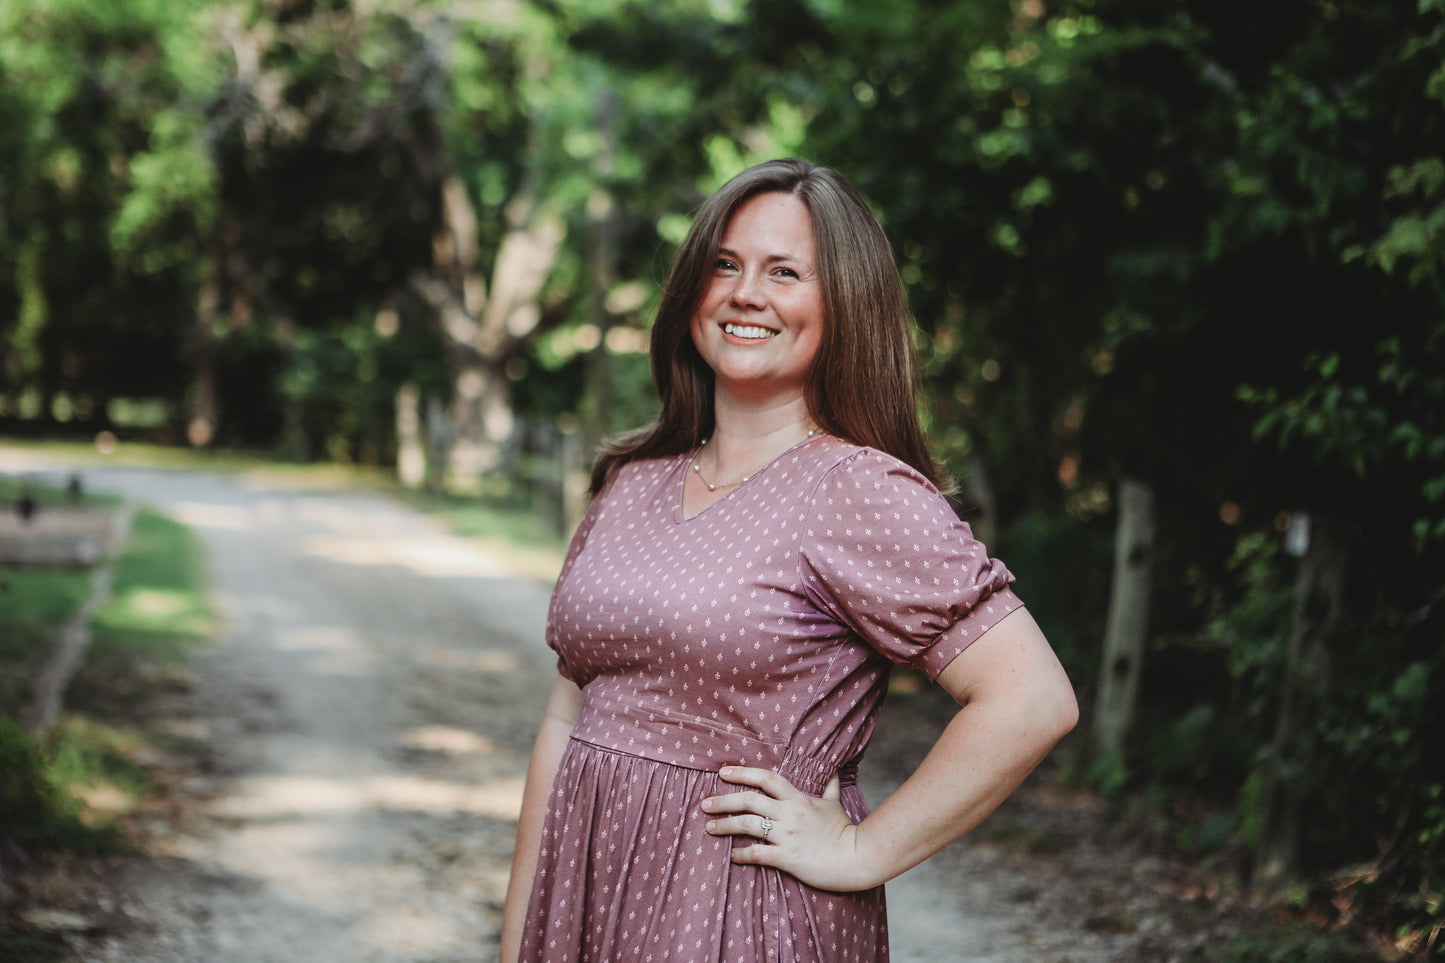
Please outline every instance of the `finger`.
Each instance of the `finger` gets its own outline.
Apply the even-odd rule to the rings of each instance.
[[[706,824],[705,829],[709,834],[721,836],[730,835],[744,835],[767,841],[765,830],[770,829],[774,835],[777,831],[775,822],[771,827],[765,822],[766,817],[753,814],[727,816],[710,820]]]
[[[745,812],[760,813],[764,807],[777,802],[774,798],[755,792],[738,792],[709,797],[702,800],[701,805],[704,811],[718,813],[741,813]]]
[[[786,857],[778,846],[759,844],[737,847],[732,850],[730,856],[732,862],[736,864],[779,866]]]
[[[724,781],[736,784],[750,785],[762,790],[775,798],[785,798],[799,793],[787,779],[774,771],[750,767],[731,766],[720,769],[719,777]]]

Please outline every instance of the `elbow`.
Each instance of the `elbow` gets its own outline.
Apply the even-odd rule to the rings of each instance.
[[[1080,715],[1077,699],[1071,686],[1066,685],[1055,702],[1054,720],[1055,742],[1061,740],[1071,732],[1078,724]]]
[[[1038,733],[1040,741],[1051,748],[1071,732],[1078,724],[1080,712],[1074,690],[1065,678],[1054,684],[1049,685],[1036,693],[1032,709],[1034,730]]]

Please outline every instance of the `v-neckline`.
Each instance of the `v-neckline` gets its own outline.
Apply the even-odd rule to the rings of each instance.
[[[751,473],[742,481],[718,498],[691,515],[686,514],[687,484],[692,465],[698,457],[703,445],[699,444],[683,456],[678,469],[680,479],[674,482],[676,489],[674,505],[674,520],[676,524],[687,524],[707,513],[717,506],[731,499],[740,491],[748,487],[786,456],[796,451],[809,443],[825,437],[826,433],[820,430],[802,439],[780,453],[762,467]]]

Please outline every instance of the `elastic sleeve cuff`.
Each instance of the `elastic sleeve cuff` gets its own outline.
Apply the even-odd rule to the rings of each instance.
[[[982,599],[962,618],[939,635],[936,641],[912,660],[913,667],[923,671],[930,680],[936,680],[949,663],[1007,615],[1022,607],[1023,603],[1010,587],[1004,586]]]

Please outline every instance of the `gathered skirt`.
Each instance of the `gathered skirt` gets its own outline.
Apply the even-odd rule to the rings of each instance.
[[[522,960],[531,963],[881,963],[889,958],[884,889],[841,894],[815,889],[774,868],[731,863],[732,847],[765,844],[745,838],[717,837],[706,834],[701,799],[733,789],[712,771],[696,770],[599,747],[573,738],[562,759],[550,799],[523,941]],[[842,805],[856,823],[868,813],[856,783],[845,780]]]

